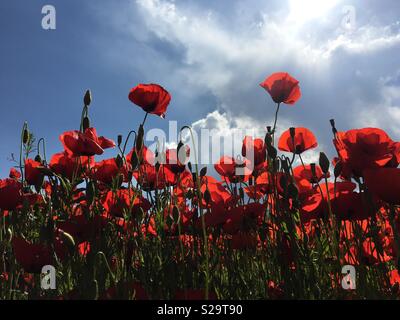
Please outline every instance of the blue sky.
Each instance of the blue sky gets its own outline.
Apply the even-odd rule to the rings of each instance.
[[[227,134],[237,128],[263,128],[272,122],[274,107],[270,99],[258,84],[269,74],[276,71],[287,71],[299,80],[303,96],[294,107],[283,106],[278,129],[283,130],[291,126],[306,126],[317,135],[320,147],[305,157],[312,162],[320,150],[333,155],[329,118],[336,118],[338,129],[345,130],[357,127],[376,126],[385,129],[394,140],[400,140],[400,24],[399,17],[400,5],[397,0],[320,1],[307,0],[267,1],[122,0],[118,1],[38,0],[5,0],[0,2],[0,35],[2,40],[0,66],[0,175],[4,178],[12,164],[8,159],[12,153],[18,154],[20,129],[25,119],[36,136],[46,138],[48,155],[62,150],[57,136],[64,131],[78,128],[83,94],[88,87],[92,90],[93,102],[90,108],[92,122],[100,134],[115,139],[119,133],[125,134],[131,129],[136,128],[143,117],[142,111],[131,104],[127,97],[130,88],[139,83],[160,82],[173,96],[166,120],[177,120],[179,125],[191,124],[197,129],[205,127]],[[41,9],[46,3],[56,7],[56,30],[43,30]],[[147,127],[168,128],[168,122],[156,117],[150,117]],[[342,22],[349,6],[354,9],[355,19],[346,27]]]

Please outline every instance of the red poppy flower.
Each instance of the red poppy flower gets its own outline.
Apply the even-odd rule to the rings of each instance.
[[[53,260],[50,251],[48,247],[42,244],[32,244],[26,241],[24,238],[14,237],[12,241],[13,248],[15,256],[17,261],[23,268],[26,272],[31,273],[40,273],[43,266],[48,265],[52,265]]]
[[[273,74],[264,80],[260,85],[262,87],[270,94],[274,102],[276,103],[295,104],[301,96],[299,81],[294,78],[287,73],[283,72],[279,72]]]
[[[21,178],[21,173],[17,170],[14,168],[12,168],[10,169],[9,178],[18,180],[19,179]]]
[[[254,139],[250,136],[246,136],[243,141],[242,148],[242,155],[254,163],[255,168],[256,167],[263,163],[266,159],[266,147],[263,139]]]
[[[127,164],[124,164],[120,169],[118,166],[116,162],[115,158],[113,158],[109,159],[103,160],[95,164],[93,168],[94,172],[93,175],[93,179],[101,182],[105,184],[110,184],[114,181],[113,180],[118,174],[122,174],[123,177],[125,182],[127,181],[128,171]]]
[[[104,149],[110,148],[115,146],[115,142],[111,140],[104,137],[98,137],[95,128],[87,128],[84,133],[77,131],[70,131],[63,133],[60,137],[61,142],[62,142],[66,152],[71,156],[75,157],[80,156],[89,156],[100,155],[104,153]]]
[[[239,232],[233,235],[232,236],[231,243],[232,249],[241,250],[249,249],[254,248],[257,246],[258,242],[258,237],[256,233],[252,232]]]
[[[313,176],[311,168],[311,165],[300,165],[293,169],[293,176],[295,180],[298,187],[299,191],[300,194],[304,194],[312,189],[312,182],[316,183],[323,179],[325,175],[322,171],[321,167],[317,165],[315,167],[316,181],[313,181]],[[326,177],[329,177],[329,173],[328,171],[328,176]]]
[[[21,204],[23,200],[22,193],[22,184],[14,179],[7,178],[9,179],[0,180],[0,208],[4,210],[14,210],[17,206]]]
[[[294,143],[290,134],[290,129],[283,132],[279,140],[278,145],[279,150],[299,154],[307,150],[317,147],[318,143],[313,133],[309,129],[300,127],[299,128],[295,128]]]
[[[244,231],[247,232],[255,229],[255,227],[258,223],[263,217],[266,211],[266,206],[259,203],[250,203],[250,204],[233,208],[228,215],[228,218],[225,223],[223,227],[224,231],[230,234],[234,234],[240,231]]]
[[[262,198],[263,197],[270,191],[269,176],[268,172],[262,172],[256,179],[255,184],[244,188],[245,191],[248,196],[253,199],[257,200]]]
[[[186,161],[185,160],[189,158],[190,154],[190,148],[186,145],[179,150],[179,155],[177,149],[167,149],[166,152],[166,164],[165,166],[169,168],[173,173],[178,174],[182,173],[185,169],[185,165]]]
[[[42,164],[32,159],[26,159],[25,162],[25,178],[28,184],[31,185],[36,186],[43,182],[43,176],[42,172],[37,168],[42,167]]]
[[[233,157],[223,156],[214,166],[215,170],[222,176],[220,177],[226,178],[229,182],[234,183],[241,181],[247,181],[252,172],[251,164],[249,160],[245,159],[242,161],[234,159]]]
[[[72,181],[74,177],[76,178],[80,177],[84,167],[87,167],[90,162],[91,165],[94,161],[93,158],[84,157],[76,158],[71,157],[67,152],[58,153],[53,155],[50,162],[49,166],[53,172],[57,174],[67,178]]]
[[[397,167],[400,162],[400,151],[399,144],[392,141],[388,135],[383,130],[376,128],[365,128],[361,129],[355,129],[344,132],[338,132],[333,142],[343,165],[344,172],[351,173],[357,176],[362,176],[364,169],[384,167]]]
[[[164,188],[167,186],[172,186],[176,184],[176,176],[168,167],[164,165],[160,165],[157,172],[156,166],[149,164],[145,163],[140,165],[138,169],[133,172],[133,176],[142,187],[145,191],[150,191],[158,189],[159,190]]]
[[[157,115],[163,118],[165,117],[165,113],[170,102],[171,98],[170,94],[161,86],[157,84],[140,84],[133,88],[132,88],[129,94],[129,100],[143,109],[145,112]]]
[[[133,190],[122,189],[115,191],[109,191],[106,196],[105,200],[103,204],[104,207],[110,215],[122,217],[124,212],[130,209],[132,214],[136,214],[141,207],[145,213],[147,211],[151,208],[150,202],[146,199],[139,195],[135,195]]]
[[[220,205],[224,206],[228,204],[232,201],[232,196],[224,186],[219,182],[215,179],[209,176],[206,176],[202,179],[200,191],[204,194],[208,190],[210,196],[209,203],[207,203],[203,196],[203,202],[202,204],[205,208],[209,205]]]
[[[376,196],[381,199],[390,204],[396,205],[400,205],[400,169],[396,168],[380,168],[378,169],[372,169],[364,170],[364,176],[366,185],[371,192]]]
[[[143,145],[141,149],[137,155],[141,163],[153,165],[155,164],[155,156],[154,152],[145,146]],[[132,163],[132,160],[133,152],[138,151],[134,147],[126,157],[126,159],[128,163]]]

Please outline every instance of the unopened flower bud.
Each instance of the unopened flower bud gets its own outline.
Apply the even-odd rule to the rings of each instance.
[[[209,204],[211,201],[211,194],[208,188],[205,191],[203,196],[206,203]]]
[[[30,134],[28,130],[28,129],[25,128],[23,134],[23,142],[24,144],[28,144],[29,140],[30,140]]]
[[[139,151],[141,150],[143,145],[144,131],[143,125],[140,125],[138,131],[138,133],[136,139],[136,150]]]
[[[342,161],[338,161],[335,166],[334,169],[334,177],[337,178],[341,175],[343,168],[343,166]]]
[[[122,143],[122,139],[123,139],[122,135],[118,135],[117,139],[118,147],[120,147]]]
[[[90,89],[89,91],[88,89],[85,93],[83,101],[84,101],[84,105],[87,106],[89,106],[92,100],[91,93]]]
[[[37,162],[42,163],[42,160],[40,155],[39,154],[37,155],[36,156],[34,160]]]
[[[200,177],[204,177],[207,173],[207,167],[203,167],[200,171]]]
[[[323,173],[327,174],[329,172],[330,162],[328,158],[324,152],[320,152],[319,163],[320,166],[323,172]]]
[[[115,159],[116,164],[118,168],[122,168],[123,166],[123,160],[121,156],[119,155],[117,155],[117,157]]]
[[[84,131],[89,128],[90,128],[90,119],[88,117],[84,117],[83,120],[83,124],[82,122],[83,129]]]

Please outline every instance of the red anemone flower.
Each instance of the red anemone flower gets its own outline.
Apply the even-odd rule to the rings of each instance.
[[[299,81],[297,80],[287,73],[283,72],[279,72],[273,74],[264,80],[260,85],[262,87],[270,94],[274,102],[277,103],[293,104],[297,102],[301,96]]]
[[[400,205],[400,169],[396,168],[381,168],[375,169],[364,170],[364,176],[366,185],[368,188],[374,195],[388,203],[394,205]]]
[[[294,140],[294,145],[293,140],[290,134],[290,129],[283,132],[279,140],[278,145],[279,150],[299,154],[307,150],[317,147],[318,143],[313,133],[307,128],[300,127],[295,129]]]
[[[95,128],[87,128],[84,133],[75,130],[73,131],[64,132],[60,137],[61,142],[62,142],[66,152],[72,157],[102,155],[105,149],[115,147],[115,142],[111,140],[104,137],[98,137]]]
[[[163,118],[165,117],[165,113],[170,102],[171,98],[170,94],[161,86],[157,84],[140,84],[133,88],[132,88],[129,94],[129,100],[143,109],[145,112],[157,115]]]

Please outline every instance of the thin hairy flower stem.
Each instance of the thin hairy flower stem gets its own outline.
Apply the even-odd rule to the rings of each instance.
[[[273,138],[275,133],[277,121],[278,118],[278,115],[280,107],[280,103],[278,103],[277,106],[275,114],[274,123],[272,131],[273,136]],[[274,142],[274,139],[273,140]]]
[[[25,130],[27,130],[27,123],[25,122],[23,126],[21,134],[20,147],[19,167],[20,168],[21,178],[22,183],[24,183],[24,166],[23,161],[24,163],[23,154],[24,138]]]
[[[205,220],[204,215],[201,211],[200,207],[202,202],[201,186],[198,167],[198,161],[197,154],[194,137],[193,135],[192,128],[188,126],[183,126],[181,131],[186,128],[188,129],[191,135],[192,142],[193,144],[195,164],[196,180],[197,188],[198,204],[199,212],[201,219],[202,228],[204,243],[204,252],[206,260],[206,268],[205,273],[206,271],[205,295],[205,299],[208,300],[209,296],[209,283],[210,279],[209,260],[209,256],[208,239],[206,231]]]

